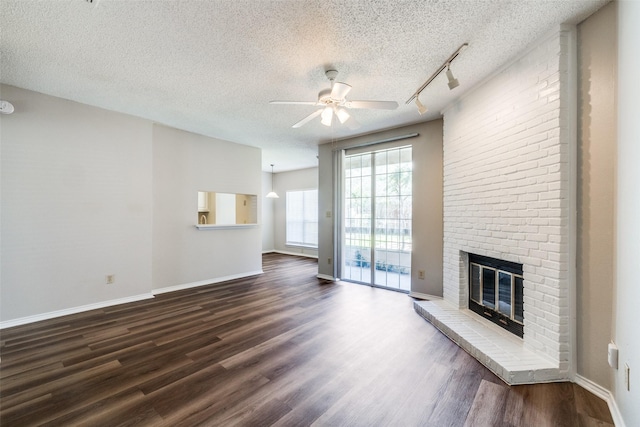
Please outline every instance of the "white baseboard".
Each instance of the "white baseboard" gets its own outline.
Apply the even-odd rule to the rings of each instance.
[[[417,299],[426,300],[441,300],[442,298],[441,296],[437,296],[418,292],[411,291],[408,295],[409,296]]]
[[[95,303],[31,316],[0,322],[0,330],[3,329],[64,316],[92,310],[153,298],[155,295],[180,290],[216,283],[263,274],[262,270],[223,277],[183,284],[153,290],[149,293]]]
[[[148,299],[154,298],[153,294],[149,293],[148,294],[144,294],[127,297],[80,306],[26,317],[0,322],[0,329],[3,329],[50,319],[92,310]]]
[[[317,259],[319,257],[316,255],[308,254],[304,253],[292,252],[278,250],[274,250],[270,252],[277,253],[287,255],[299,256]]]
[[[222,277],[204,280],[171,286],[152,290],[153,295],[156,295],[171,292],[202,286],[248,277],[262,274],[265,273],[261,270]]]
[[[339,281],[332,276],[323,274],[322,274],[317,274],[316,277],[323,280],[332,281]]]
[[[576,373],[574,381],[575,383],[600,398],[606,401],[610,410],[614,423],[616,427],[625,427],[625,424],[613,395],[610,391],[590,380]]]
[[[275,251],[275,249],[269,249],[271,250],[266,250],[262,251],[262,254],[274,253]]]

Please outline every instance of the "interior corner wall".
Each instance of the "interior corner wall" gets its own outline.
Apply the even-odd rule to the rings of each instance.
[[[388,130],[336,142],[335,147],[341,150],[373,142],[418,132],[418,137],[407,139],[407,144],[413,145],[413,185],[412,264],[411,293],[442,297],[443,231],[443,146],[443,123],[441,119]],[[324,144],[319,147],[319,266],[318,271],[321,276],[334,277],[333,265],[326,262],[334,257],[334,216],[340,214],[334,211],[333,180],[334,176],[332,154],[333,144]],[[418,270],[425,270],[425,279],[418,279]],[[333,215],[327,217],[327,211]]]
[[[412,269],[411,292],[424,295],[443,296],[443,146],[443,121],[440,119],[421,124],[418,130],[420,134],[419,139],[413,146],[413,206]],[[418,279],[418,270],[425,270],[425,279]]]
[[[197,191],[206,191],[260,195],[262,191],[261,149],[207,137],[159,125],[153,125],[153,250],[152,277],[154,290],[199,284],[261,273],[261,231],[259,227],[214,229],[199,230],[194,226],[197,222]],[[263,200],[260,196],[259,211]]]
[[[266,198],[266,195],[271,191],[272,179],[272,172],[262,172],[262,193],[259,195],[262,202],[261,223],[260,225],[262,233],[262,253],[274,251],[274,199]]]
[[[286,191],[307,190],[318,189],[318,167],[298,170],[283,172],[274,174],[274,189],[280,198],[273,200],[274,205],[274,247],[276,251],[293,254],[298,254],[311,257],[318,257],[318,249],[286,245]]]
[[[612,338],[612,328],[614,288],[614,231],[616,140],[616,84],[617,72],[616,11],[617,3],[612,1],[578,26],[578,115],[577,262],[576,298],[577,318],[577,373],[607,389],[611,388],[612,372],[605,357],[607,346]]]
[[[616,217],[616,289],[614,305],[614,340],[619,348],[619,367],[614,373],[613,391],[618,407],[626,425],[630,427],[640,425],[640,344],[638,329],[638,307],[640,307],[640,287],[638,283],[638,256],[640,249],[640,123],[638,117],[638,101],[640,97],[640,86],[637,81],[640,74],[640,57],[638,53],[638,40],[640,40],[640,2],[623,0],[618,2],[618,89],[617,108],[618,120],[617,135],[618,139],[617,164]],[[630,386],[628,391],[624,379],[624,367],[626,362],[630,368]]]
[[[151,295],[151,233],[152,125],[149,121],[10,86],[1,85],[2,98],[15,104],[16,113],[1,117],[1,260],[0,321],[5,322],[143,295]],[[106,284],[105,275],[115,275],[115,284]]]

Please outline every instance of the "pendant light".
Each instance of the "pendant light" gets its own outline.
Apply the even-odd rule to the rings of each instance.
[[[276,192],[273,191],[273,173],[274,164],[271,164],[272,171],[271,180],[271,192],[270,192],[265,196],[268,198],[279,198],[279,197]]]

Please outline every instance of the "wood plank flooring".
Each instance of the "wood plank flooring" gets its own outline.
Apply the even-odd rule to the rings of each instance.
[[[121,305],[7,329],[0,332],[0,426],[56,425],[115,426],[138,425],[165,426],[494,426],[613,426],[606,403],[572,383],[509,387],[414,312],[411,298],[403,294],[353,284],[324,282],[316,278],[317,263],[311,259],[267,253],[263,259],[265,275],[161,295],[152,300]]]

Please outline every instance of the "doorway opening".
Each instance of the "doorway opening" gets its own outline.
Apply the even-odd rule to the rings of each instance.
[[[410,292],[411,282],[412,216],[412,149],[410,145],[360,153],[346,154],[344,158],[342,202],[343,210],[341,279],[403,292]]]

